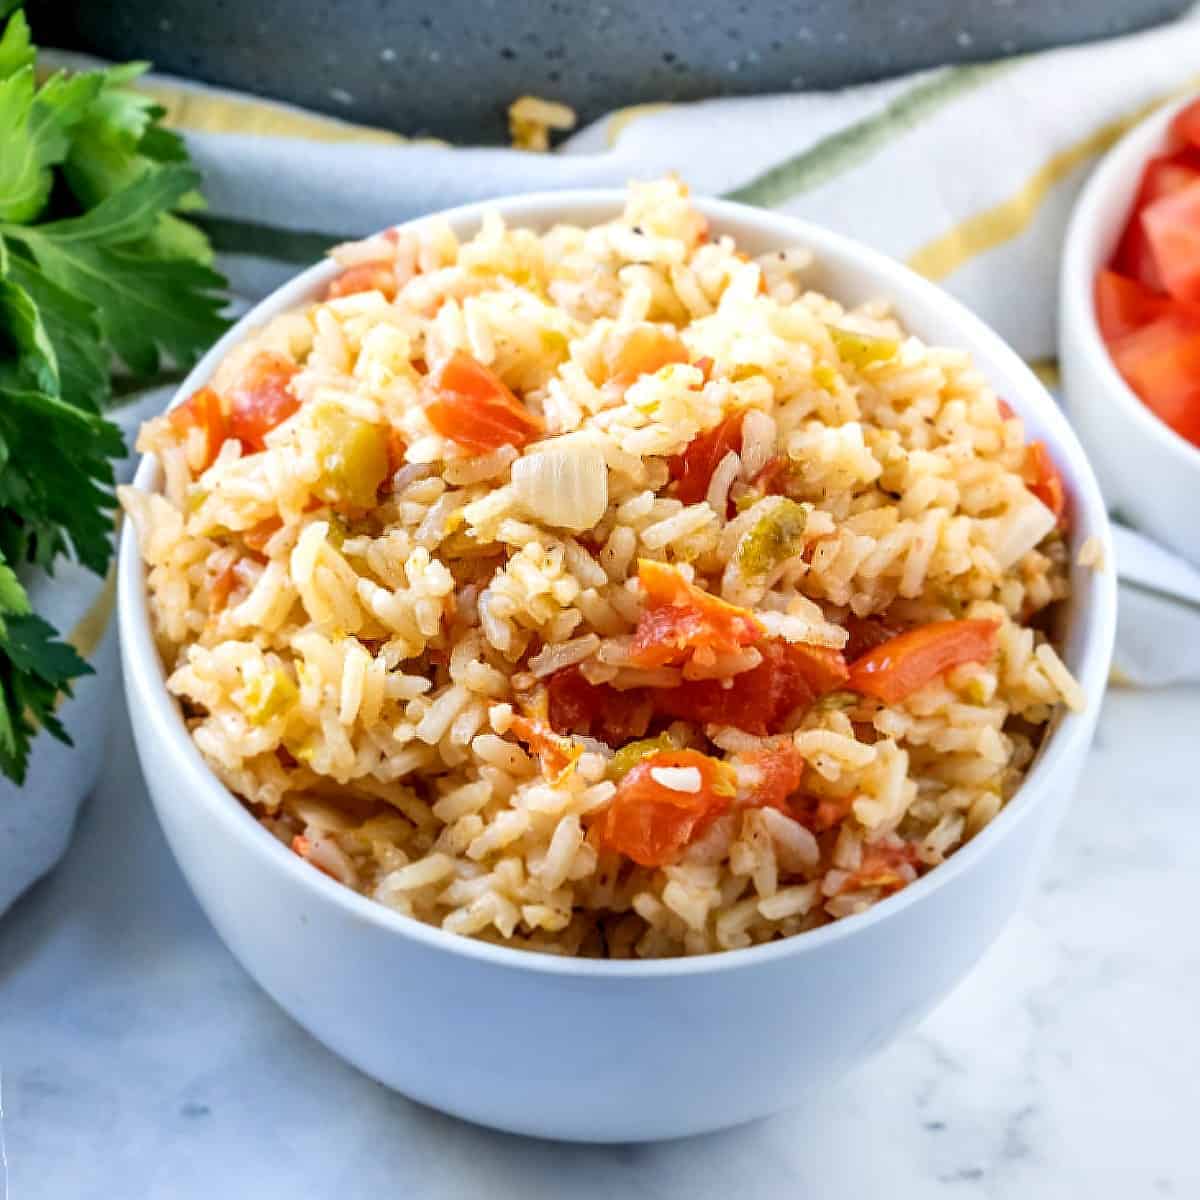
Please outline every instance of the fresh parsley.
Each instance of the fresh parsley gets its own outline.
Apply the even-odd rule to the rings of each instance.
[[[211,269],[211,251],[203,234],[182,215],[201,206],[199,179],[179,138],[160,124],[165,111],[130,86],[146,67],[142,64],[40,78],[26,18],[19,9],[9,17],[0,40],[0,772],[23,783],[32,741],[40,729],[70,742],[55,713],[59,700],[90,667],[50,624],[33,613],[20,575],[31,568],[51,571],[60,556],[70,556],[99,574],[107,569],[112,553],[113,461],[125,452],[120,433],[104,415],[113,398],[114,373],[127,385],[155,376],[163,366],[186,367],[223,331],[223,279]],[[0,0],[0,15],[14,7]]]

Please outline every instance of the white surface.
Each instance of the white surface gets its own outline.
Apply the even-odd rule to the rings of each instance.
[[[1200,1162],[1195,1154],[1196,1082],[1200,1077],[1200,949],[1193,920],[1200,902],[1200,816],[1194,779],[1200,689],[1109,693],[1085,776],[1038,890],[970,977],[920,1028],[830,1091],[817,1113],[790,1113],[728,1133],[645,1147],[572,1147],[490,1133],[432,1112],[382,1089],[320,1047],[258,990],[219,942],[188,892],[149,810],[123,716],[111,744],[108,767],[65,863],[0,922],[0,1052],[11,1200],[209,1200],[214,1197],[463,1200],[676,1200],[874,1200],[1065,1200],[1200,1196]]]
[[[1200,565],[1200,523],[1195,519],[1200,487],[1200,451],[1155,416],[1127,385],[1113,363],[1099,333],[1094,306],[1095,275],[1109,259],[1128,218],[1146,161],[1164,148],[1170,119],[1193,95],[1159,111],[1131,131],[1109,153],[1088,180],[1068,226],[1061,266],[1059,348],[1064,398],[1067,410],[1100,480],[1111,509],[1128,522]]]
[[[364,899],[317,873],[247,816],[206,766],[167,694],[149,628],[143,570],[131,522],[122,538],[118,603],[126,690],[139,756],[168,841],[205,911],[233,953],[288,1013],[351,1062],[393,1087],[450,1113],[518,1132],[588,1141],[641,1140],[710,1131],[784,1109],[822,1090],[928,1012],[986,950],[1016,907],[1076,782],[1099,710],[1062,714],[1015,800],[949,862],[869,912],[807,935],[729,955],[648,963],[594,962],[511,952],[418,924]],[[730,203],[697,200],[715,235],[731,235],[750,255],[801,244],[817,255],[805,282],[850,304],[883,294],[909,329],[932,343],[963,348],[1058,462],[1073,500],[1072,545],[1093,537],[1112,556],[1107,517],[1096,483],[1068,424],[1032,371],[990,330],[947,294],[876,251],[795,219]],[[1098,696],[1109,671],[1115,620],[1115,576],[1074,566],[1064,633],[1063,657],[1088,696]],[[443,216],[460,237],[472,236],[489,207],[513,225],[541,228],[563,221],[586,226],[620,213],[621,192],[533,194],[451,210]],[[307,271],[254,309],[192,370],[180,394],[202,387],[225,354],[248,329],[317,295],[337,268],[327,262]],[[145,490],[159,486],[156,464],[145,461],[135,480]],[[513,1104],[514,1079],[522,1079],[522,1102]]]

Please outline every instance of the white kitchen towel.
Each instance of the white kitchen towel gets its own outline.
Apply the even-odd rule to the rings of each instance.
[[[182,132],[203,175],[210,209],[202,217],[240,301],[255,301],[335,242],[448,206],[512,192],[622,184],[674,170],[696,190],[794,213],[870,243],[944,285],[998,330],[1021,354],[1053,373],[1057,256],[1073,199],[1096,158],[1142,115],[1187,88],[1200,87],[1200,20],[1190,17],[1149,33],[990,64],[959,66],[830,93],[767,96],[623,109],[577,132],[551,154],[417,142],[258,99],[150,74],[138,83],[167,109],[169,123]],[[1168,605],[1177,633],[1166,644],[1142,637],[1144,604],[1164,602],[1142,593],[1124,602],[1120,665],[1126,678],[1148,684],[1200,677],[1200,664],[1177,652],[1182,641],[1200,647],[1200,610]],[[43,837],[50,858],[62,844],[96,756],[70,758],[44,736],[39,738],[27,792],[49,789],[66,797],[61,836]],[[108,707],[93,697],[118,685],[108,656],[100,655],[108,678],[85,685],[88,701],[64,708],[66,722],[80,744],[94,747]],[[66,571],[51,589],[66,618],[106,612],[103,584]],[[0,835],[0,876],[20,857],[20,832],[13,824],[9,843]],[[47,53],[47,66],[96,65],[76,55]],[[0,785],[0,815],[11,813],[13,801]],[[164,402],[158,394],[138,404],[144,412]],[[136,414],[127,410],[121,423],[132,428]]]
[[[1054,356],[1057,257],[1074,196],[1099,155],[1151,107],[1200,82],[1200,20],[1190,17],[1148,33],[989,64],[958,66],[836,92],[781,95],[633,108],[617,112],[574,134],[552,154],[418,142],[214,89],[149,75],[143,85],[161,100],[205,175],[208,226],[236,289],[250,297],[262,295],[303,263],[312,262],[329,243],[455,204],[513,192],[621,184],[675,170],[699,193],[728,196],[799,215],[872,244],[941,283],[991,324],[1027,359]]]

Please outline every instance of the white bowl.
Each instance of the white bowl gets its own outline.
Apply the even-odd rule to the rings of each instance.
[[[327,1046],[382,1082],[424,1103],[479,1123],[527,1134],[584,1141],[638,1141],[703,1132],[797,1105],[920,1020],[963,976],[1013,914],[1073,791],[1095,725],[1110,658],[1116,616],[1113,574],[1073,568],[1073,597],[1064,621],[1064,657],[1091,699],[1085,712],[1061,717],[1016,796],[986,829],[942,866],[867,912],[793,939],[718,955],[646,962],[588,961],[506,949],[447,933],[391,911],[317,873],[258,825],[207,768],[167,693],[148,622],[144,574],[133,531],[127,523],[121,547],[119,608],[128,703],[145,776],[166,836],[195,894],[229,948],[268,993]],[[931,342],[964,347],[1052,453],[1074,495],[1074,542],[1095,535],[1111,556],[1109,529],[1099,489],[1070,428],[1036,378],[1001,340],[948,295],[877,252],[794,219],[730,203],[699,201],[716,232],[733,234],[750,253],[799,244],[813,248],[821,264],[811,284],[849,302],[889,296],[909,328]],[[459,235],[475,230],[486,207],[496,208],[511,224],[594,223],[620,211],[620,192],[536,194],[453,210],[446,215]],[[336,270],[329,262],[308,270],[252,311],[204,358],[180,389],[183,396],[205,383],[223,356],[251,327],[316,295]],[[159,486],[158,465],[145,461],[136,480],[143,489]]]
[[[1141,401],[1118,372],[1101,337],[1095,312],[1094,288],[1097,272],[1109,261],[1130,214],[1146,161],[1166,148],[1168,126],[1177,111],[1197,98],[1193,96],[1161,109],[1127,134],[1105,157],[1090,178],[1077,203],[1068,228],[1061,267],[1059,349],[1065,403],[1073,423],[1099,477],[1105,497],[1114,512],[1193,561],[1200,564],[1200,524],[1194,515],[1200,498],[1200,451],[1163,422]]]

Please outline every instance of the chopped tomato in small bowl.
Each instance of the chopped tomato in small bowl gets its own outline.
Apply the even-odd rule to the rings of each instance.
[[[1125,519],[1194,560],[1200,561],[1200,527],[1192,516],[1200,487],[1200,98],[1194,97],[1160,109],[1131,131],[1102,161],[1083,190],[1067,231],[1061,274],[1059,349],[1065,404],[1099,476],[1108,501]],[[1052,480],[1042,489],[1030,474],[1038,466],[1032,456],[1025,469],[1031,490],[1044,501],[1055,498]]]
[[[1194,100],[1174,115],[1168,127],[1166,146],[1144,164],[1133,202],[1109,262],[1097,273],[1095,287],[1096,319],[1115,366],[1145,405],[1180,435],[1200,447],[1200,100]]]

